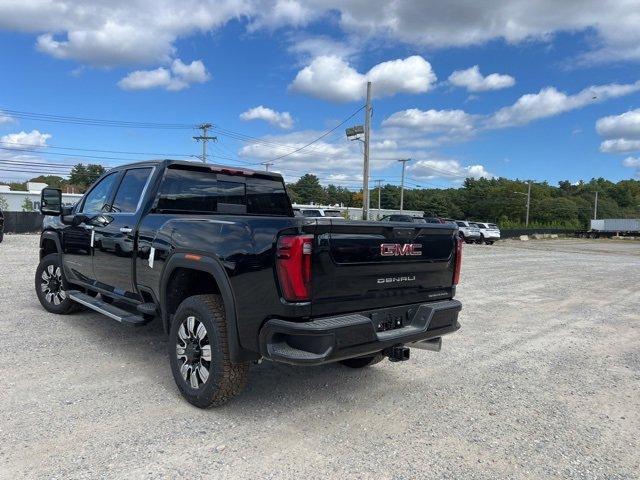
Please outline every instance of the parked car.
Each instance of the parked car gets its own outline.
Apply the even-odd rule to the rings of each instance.
[[[327,218],[325,217],[340,219],[344,219],[340,210],[328,209],[321,209],[323,208],[313,209],[306,208],[304,209],[295,209],[300,212],[301,216],[309,218]]]
[[[379,221],[392,222],[397,222],[420,223],[427,223],[424,218],[420,217],[414,217],[410,215],[398,214],[391,214],[382,217]]]
[[[459,228],[458,234],[462,240],[468,243],[474,243],[481,239],[481,235],[480,230],[477,226],[473,226],[470,221],[463,221],[457,220],[455,221]]]
[[[481,238],[480,243],[483,242],[488,245],[492,245],[495,241],[500,240],[501,236],[500,230],[496,224],[483,222],[473,222],[479,229],[481,234]]]
[[[244,390],[250,363],[262,359],[297,365],[318,365],[337,361],[350,368],[364,368],[388,358],[392,361],[409,360],[410,347],[439,351],[442,336],[459,330],[458,313],[462,306],[454,297],[460,274],[462,243],[452,225],[421,224],[409,229],[402,223],[380,223],[295,217],[281,174],[213,166],[184,161],[162,160],[120,166],[102,175],[74,208],[62,207],[60,189],[43,188],[40,208],[46,219],[40,239],[40,261],[35,274],[35,292],[44,310],[63,315],[85,306],[125,325],[141,326],[157,317],[168,336],[169,363],[176,385],[187,401],[199,407],[219,406]]]
[[[4,215],[1,209],[0,210],[0,244],[3,240],[4,230]]]
[[[446,222],[442,219],[438,217],[423,217],[426,223],[430,223],[441,224]]]

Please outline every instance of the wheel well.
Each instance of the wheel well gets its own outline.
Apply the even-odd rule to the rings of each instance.
[[[165,293],[166,305],[166,313],[170,316],[175,313],[180,303],[186,298],[194,295],[207,294],[219,294],[220,290],[215,278],[210,274],[204,271],[193,269],[179,267],[172,271]]]
[[[44,258],[45,256],[50,254],[53,253],[58,253],[57,248],[57,246],[54,240],[50,239],[45,239],[42,243],[40,249],[40,259]]]

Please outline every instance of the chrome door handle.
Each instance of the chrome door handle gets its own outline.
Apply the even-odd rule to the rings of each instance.
[[[132,228],[128,227],[122,227],[119,229],[121,233],[130,233],[132,232]]]
[[[93,230],[94,228],[94,226],[92,225],[84,225],[84,228],[87,230]]]

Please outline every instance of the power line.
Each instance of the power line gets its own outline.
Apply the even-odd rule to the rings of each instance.
[[[94,126],[129,128],[174,129],[193,129],[196,125],[190,124],[164,123],[115,120],[99,119],[86,117],[68,116],[56,115],[33,112],[29,112],[0,108],[0,110],[12,117],[21,119],[42,121],[46,122],[74,124]]]
[[[322,139],[343,125],[366,107],[362,106],[359,108],[348,117],[332,128],[310,142],[301,147],[298,148],[289,153],[279,156],[270,160],[270,161],[274,162],[281,159],[296,153],[308,147]]]
[[[68,147],[49,145],[43,145],[31,144],[16,142],[10,142],[0,141],[0,144],[24,146],[29,147],[47,149],[53,149],[68,150],[89,152],[108,153],[135,155],[171,156],[190,157],[193,155],[191,154],[168,153],[146,152],[125,151],[113,150],[92,149],[75,147]]]

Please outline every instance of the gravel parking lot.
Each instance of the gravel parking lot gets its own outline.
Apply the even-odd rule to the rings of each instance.
[[[2,353],[0,401],[0,478],[338,478],[343,479],[488,478],[640,478],[640,242],[568,240],[505,242],[493,246],[465,245],[462,282],[457,295],[464,305],[461,331],[444,339],[441,353],[413,350],[410,362],[381,364],[358,372],[336,365],[308,369],[265,362],[252,367],[249,388],[224,408],[202,411],[191,406],[179,396],[169,370],[165,338],[157,321],[139,329],[129,329],[90,311],[64,316],[50,315],[40,307],[32,286],[37,260],[37,236],[7,235],[0,247],[0,349]]]

